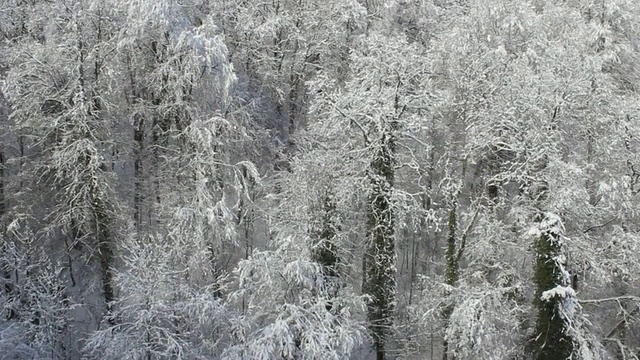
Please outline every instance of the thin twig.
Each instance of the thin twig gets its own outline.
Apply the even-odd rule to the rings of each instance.
[[[367,134],[367,133],[361,124],[355,119],[349,116],[337,107],[336,107],[334,103],[334,108],[344,117],[350,121],[351,123],[356,125],[361,131],[362,132],[365,144],[368,145],[370,144]]]
[[[636,305],[636,308],[631,312],[627,314],[613,327],[605,337],[605,338],[609,338],[615,334],[618,331],[626,324],[627,320],[640,311],[640,307]]]
[[[608,225],[617,219],[615,218],[612,219],[608,221],[603,224],[599,225],[595,225],[590,227],[583,231],[583,233],[586,233],[592,230],[603,227]]]

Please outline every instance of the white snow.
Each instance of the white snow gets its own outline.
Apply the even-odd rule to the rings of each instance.
[[[541,300],[545,301],[549,301],[556,297],[564,298],[571,297],[575,297],[576,295],[574,289],[568,286],[561,286],[559,285],[554,288],[543,292],[541,296]]]

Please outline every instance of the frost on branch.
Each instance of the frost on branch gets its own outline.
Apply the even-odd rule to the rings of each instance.
[[[353,348],[361,343],[364,330],[354,317],[354,310],[363,311],[362,300],[357,296],[351,295],[343,289],[337,293],[325,285],[325,275],[321,266],[310,259],[311,255],[307,250],[299,248],[293,251],[297,244],[304,243],[301,239],[288,238],[280,241],[281,245],[277,250],[257,252],[250,258],[240,262],[235,273],[238,279],[239,290],[231,296],[231,301],[239,303],[242,307],[242,312],[230,315],[234,324],[232,344],[224,353],[223,359],[237,360],[250,358],[260,360],[279,358],[291,359],[295,358],[336,360],[347,358]]]
[[[521,317],[525,314],[526,308],[520,305],[512,295],[515,292],[520,291],[519,285],[503,287],[488,283],[481,283],[474,286],[465,285],[458,289],[452,295],[456,300],[456,305],[452,312],[444,335],[450,342],[450,352],[460,359],[502,359],[514,357],[518,350],[517,337],[513,335],[520,332]]]
[[[551,301],[557,297],[564,299],[577,296],[573,288],[566,286],[556,286],[555,288],[543,292],[541,298],[542,301]]]
[[[117,325],[102,329],[93,333],[85,345],[85,352],[91,355],[90,359],[165,359],[170,358],[187,359],[213,358],[216,353],[216,343],[224,332],[224,322],[220,320],[225,312],[224,303],[218,295],[224,280],[212,274],[205,274],[182,266],[185,262],[183,256],[190,256],[193,262],[200,263],[206,250],[191,246],[185,249],[186,243],[180,243],[174,239],[150,236],[139,241],[132,237],[123,242],[122,252],[128,254],[124,258],[125,268],[116,273],[115,281],[120,295],[115,307],[119,321]]]
[[[555,241],[560,240],[560,235],[564,233],[565,228],[560,217],[553,213],[547,212],[544,217],[539,226],[540,232],[547,233],[555,235],[559,236],[552,239]]]
[[[44,251],[26,237],[21,236],[15,231],[11,232],[22,240],[13,242],[7,237],[0,237],[1,250],[0,257],[0,264],[5,264],[6,268],[12,276],[0,280],[1,287],[0,296],[0,359],[59,359],[68,358],[72,344],[69,340],[71,333],[69,315],[73,309],[64,284],[59,278],[59,269],[55,268]],[[7,281],[11,281],[11,291],[7,292]],[[28,229],[20,231],[29,233]]]

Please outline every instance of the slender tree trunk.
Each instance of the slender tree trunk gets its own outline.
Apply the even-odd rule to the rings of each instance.
[[[136,227],[140,230],[142,217],[143,187],[144,182],[143,175],[143,163],[142,165],[144,148],[144,118],[140,115],[136,117],[134,125],[134,142],[135,140],[134,150],[134,219]]]
[[[337,217],[335,200],[332,194],[328,194],[323,200],[322,217],[320,227],[314,235],[316,242],[313,253],[313,260],[321,265],[323,273],[323,290],[331,299],[337,295],[339,283],[339,278],[337,269],[338,263],[338,248],[335,242],[337,233],[340,229]],[[333,309],[333,302],[329,300],[326,307],[329,312]]]
[[[106,307],[106,317],[108,324],[112,326],[116,324],[116,320],[113,313],[113,303],[115,299],[113,284],[112,266],[114,258],[112,239],[109,229],[111,222],[105,206],[101,199],[94,199],[95,203],[95,217],[98,245],[100,266],[101,270],[102,290]]]
[[[2,276],[3,285],[3,289],[6,296],[10,298],[13,294],[14,288],[13,280],[11,276],[11,267],[6,258],[6,249],[5,245],[7,240],[5,236],[6,229],[5,224],[6,209],[5,190],[5,178],[6,174],[5,167],[5,159],[3,149],[0,147],[0,238],[2,242],[0,245],[0,268]],[[14,319],[17,315],[13,309],[9,309],[7,315],[6,315],[8,319]]]
[[[459,276],[459,261],[457,251],[458,251],[456,241],[457,219],[457,203],[455,199],[453,200],[449,214],[448,227],[449,233],[447,239],[447,245],[446,260],[447,264],[445,276],[445,283],[450,286],[454,286],[458,280]],[[446,332],[448,328],[451,314],[452,314],[454,306],[453,304],[447,304],[442,314],[444,322],[444,327],[445,335],[442,345],[443,346],[442,355],[443,360],[449,359],[449,343],[446,337]],[[452,355],[450,359],[455,359]]]
[[[4,217],[6,212],[5,193],[5,159],[3,150],[0,144],[0,230],[3,230],[4,221]]]
[[[395,143],[394,134],[387,130],[382,136],[372,162],[369,175],[371,184],[371,190],[369,199],[368,232],[368,241],[364,257],[364,267],[366,279],[363,289],[363,293],[371,297],[368,306],[368,318],[370,332],[373,338],[377,360],[382,360],[386,359],[388,336],[393,322],[392,318],[395,302],[396,283],[395,276],[396,271],[395,266],[395,227],[391,196],[394,178]]]
[[[445,277],[445,282],[452,287],[458,281],[459,275],[459,268],[457,252],[456,234],[457,226],[457,205],[454,200],[449,213],[448,227],[449,233],[447,239],[447,248],[446,257],[447,265]]]
[[[113,240],[111,236],[109,228],[112,224],[110,217],[108,205],[103,198],[98,184],[96,183],[96,179],[100,179],[100,171],[107,172],[107,166],[102,163],[99,169],[94,169],[93,178],[84,179],[90,184],[92,188],[89,207],[92,207],[94,219],[95,235],[97,242],[98,251],[101,274],[102,290],[105,303],[107,323],[111,326],[115,325],[116,321],[113,313],[113,304],[115,300],[113,281],[112,268],[114,256],[113,251]],[[79,69],[81,90],[86,95],[85,85],[84,64],[85,60],[84,43],[80,40],[78,44],[79,60],[80,65]],[[95,120],[101,108],[99,102],[90,101],[87,116],[90,121]],[[87,153],[84,157],[84,166],[90,169],[91,156]],[[95,76],[99,76],[99,68],[94,69]],[[99,66],[96,62],[93,66]],[[96,93],[93,97],[98,97]],[[85,137],[89,134],[83,134]],[[80,35],[78,39],[82,39]]]

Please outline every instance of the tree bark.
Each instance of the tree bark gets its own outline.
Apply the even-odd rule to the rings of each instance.
[[[445,283],[450,286],[454,286],[458,280],[459,275],[458,252],[456,241],[457,219],[457,203],[455,198],[452,203],[449,215],[448,226],[449,233],[447,239],[447,248],[446,257],[447,265],[445,275]],[[449,343],[446,337],[446,331],[449,325],[449,320],[454,308],[454,304],[447,304],[442,313],[444,324],[445,336],[442,344],[443,348],[442,353],[442,359],[445,360],[449,359]],[[452,356],[451,359],[455,359]]]
[[[3,289],[6,296],[11,297],[14,291],[14,286],[11,274],[11,268],[9,263],[6,258],[7,257],[5,245],[7,239],[3,237],[6,237],[5,219],[6,213],[5,190],[5,159],[3,149],[0,147],[0,238],[4,238],[0,246],[2,264],[0,262],[3,284]],[[14,319],[17,315],[14,309],[9,309],[7,315],[7,319]]]
[[[313,260],[321,265],[323,273],[323,289],[320,289],[331,299],[337,295],[339,283],[339,277],[337,269],[339,259],[338,256],[338,248],[335,240],[340,227],[337,219],[335,198],[329,193],[323,200],[322,209],[322,217],[320,227],[314,235],[316,242],[313,253]],[[330,299],[326,305],[328,311],[332,310],[333,304]]]
[[[105,205],[102,200],[95,198],[95,215],[97,242],[98,240],[99,259],[101,271],[102,289],[106,307],[106,318],[107,322],[111,327],[117,323],[113,313],[113,303],[115,299],[113,284],[112,264],[114,259],[113,246],[112,244],[113,240],[110,233],[109,228],[111,222]]]
[[[135,120],[134,127],[134,139],[135,143],[134,148],[134,157],[135,155],[134,164],[134,219],[136,228],[140,230],[142,218],[142,208],[143,196],[142,192],[144,180],[143,177],[143,167],[144,137],[144,119],[142,115],[138,115]]]
[[[392,325],[392,315],[394,308],[396,287],[395,272],[395,220],[392,206],[391,193],[394,180],[395,141],[393,132],[387,130],[382,135],[372,162],[369,175],[371,186],[369,201],[368,230],[368,241],[364,257],[364,267],[366,279],[363,290],[364,294],[371,296],[368,305],[368,315],[369,327],[374,343],[377,360],[386,360],[386,348],[388,335]]]
[[[549,299],[543,299],[543,292],[559,287],[570,287],[564,273],[565,271],[560,259],[563,257],[562,240],[557,232],[551,227],[559,225],[553,224],[547,227],[541,225],[541,233],[535,240],[534,247],[536,256],[534,268],[534,277],[536,288],[534,300],[534,306],[537,312],[537,321],[534,336],[530,344],[530,350],[536,360],[565,360],[571,357],[574,346],[574,341],[568,333],[566,315],[561,312],[565,297],[555,296]],[[543,219],[543,223],[548,223],[550,219]]]

